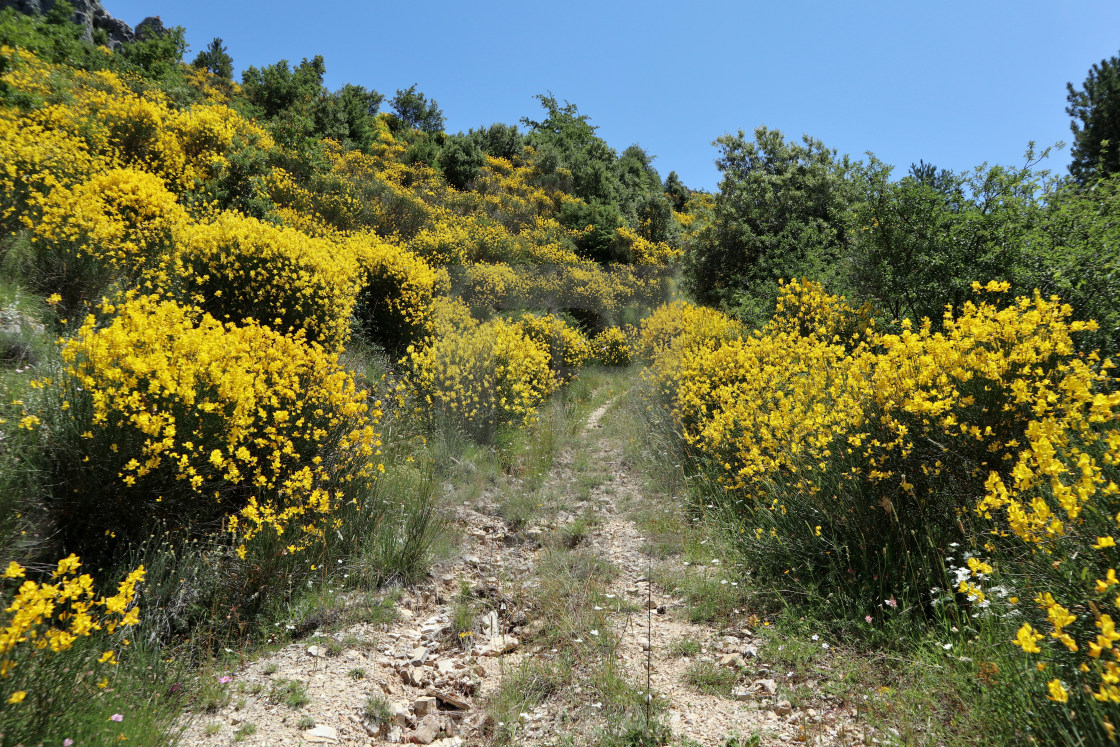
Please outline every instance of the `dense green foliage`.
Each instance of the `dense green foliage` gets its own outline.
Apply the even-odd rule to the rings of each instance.
[[[857,197],[852,162],[807,135],[801,143],[787,142],[781,132],[761,127],[754,131],[754,141],[748,141],[743,131],[717,139],[721,152],[717,164],[722,174],[711,223],[699,237],[686,258],[685,272],[687,287],[699,301],[728,308],[757,323],[763,322],[773,308],[781,278],[808,277],[824,281],[831,286],[842,276],[842,260],[850,243],[846,224],[847,210]]]

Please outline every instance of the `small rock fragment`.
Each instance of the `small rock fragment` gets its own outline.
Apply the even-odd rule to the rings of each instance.
[[[521,642],[516,637],[508,635],[502,635],[491,639],[489,643],[481,653],[485,656],[499,656],[516,650]]]
[[[436,711],[436,698],[429,696],[423,696],[416,699],[413,703],[413,712],[418,717],[423,717]]]
[[[409,742],[417,744],[428,745],[435,741],[440,733],[440,725],[438,717],[433,714],[424,717],[408,737]]]
[[[746,668],[746,663],[740,654],[736,653],[729,653],[722,656],[719,661],[719,666],[723,667],[743,669]]]
[[[335,744],[339,743],[338,735],[336,729],[332,727],[324,725],[318,725],[313,728],[303,732],[303,738],[310,743],[317,744]]]
[[[389,708],[390,712],[390,721],[397,726],[410,726],[414,721],[406,704],[400,703],[392,703]]]
[[[465,711],[471,709],[471,703],[458,697],[451,693],[445,691],[435,690],[428,690],[429,694],[442,703],[453,708]]]
[[[755,694],[762,697],[775,695],[777,690],[776,683],[773,679],[760,679],[753,682],[748,689]]]

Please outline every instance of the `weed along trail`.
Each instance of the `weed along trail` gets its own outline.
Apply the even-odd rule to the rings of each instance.
[[[446,484],[449,532],[459,546],[433,565],[427,580],[371,599],[364,596],[304,624],[308,635],[232,673],[232,697],[187,721],[184,745],[394,744],[457,745],[747,745],[789,743],[830,744],[863,743],[849,709],[838,700],[801,698],[796,706],[785,697],[781,677],[760,656],[761,645],[744,610],[731,608],[739,600],[718,558],[703,558],[706,541],[664,494],[651,487],[651,463],[642,468],[624,448],[637,420],[626,391],[631,382],[620,373],[588,395],[583,408],[571,408],[549,422],[556,448],[544,469],[534,476],[531,463],[496,474],[473,451],[456,456],[462,480]]]

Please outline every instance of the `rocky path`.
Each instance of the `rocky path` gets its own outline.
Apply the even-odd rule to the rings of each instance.
[[[462,540],[458,555],[435,566],[427,582],[400,592],[394,621],[317,633],[232,673],[230,702],[215,712],[195,714],[186,727],[183,745],[417,744],[450,746],[495,744],[578,745],[606,742],[604,734],[617,735],[623,715],[641,725],[648,676],[656,721],[671,744],[741,747],[751,744],[859,744],[871,739],[854,728],[852,711],[838,702],[790,703],[781,690],[782,675],[760,660],[755,632],[740,624],[720,629],[687,621],[686,602],[657,582],[687,574],[720,574],[718,562],[686,564],[680,556],[654,560],[627,509],[644,502],[641,478],[624,461],[622,449],[604,426],[614,400],[593,411],[571,448],[558,455],[546,480],[534,494],[540,496],[539,509],[527,522],[508,521],[502,504],[519,485],[494,485],[475,500],[454,506],[454,522]],[[715,672],[734,671],[736,684],[729,694],[703,694],[690,682],[689,672],[699,666]],[[598,479],[587,480],[587,465],[592,465]]]

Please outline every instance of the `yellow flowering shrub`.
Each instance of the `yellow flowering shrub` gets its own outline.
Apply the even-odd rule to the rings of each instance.
[[[202,181],[212,177],[227,163],[229,156],[246,143],[251,143],[265,151],[275,148],[275,143],[271,135],[257,124],[240,116],[237,112],[224,105],[199,105],[175,114],[168,123],[169,130],[177,137],[185,158],[186,172],[191,178]]]
[[[311,237],[297,230],[276,226],[234,213],[223,213],[210,223],[195,223],[184,226],[177,237],[178,251],[177,283],[188,300],[220,320],[238,323],[250,318],[284,332],[305,331],[309,340],[333,348],[344,344],[349,333],[351,316],[361,284],[361,265],[355,252],[333,241]]]
[[[517,322],[522,332],[539,347],[549,352],[551,367],[560,383],[568,382],[576,376],[576,370],[584,366],[592,356],[591,344],[581,330],[569,324],[564,320],[551,314],[542,316],[531,314],[524,314]]]
[[[275,145],[264,129],[221,104],[201,104],[179,111],[161,90],[139,84],[107,70],[85,71],[43,63],[25,49],[14,55],[2,48],[0,54],[8,58],[10,67],[2,81],[23,93],[42,97],[51,102],[24,112],[10,114],[22,126],[54,133],[52,141],[83,142],[83,150],[101,163],[102,168],[135,168],[162,177],[171,191],[181,194],[215,175],[232,153],[249,141],[266,150]],[[81,167],[80,161],[69,168]]]
[[[872,310],[867,304],[855,310],[848,305],[843,298],[828,294],[818,282],[794,279],[787,282],[779,279],[779,296],[776,303],[775,312],[764,331],[768,333],[785,332],[795,332],[803,336],[814,335],[818,338],[852,343],[872,325]]]
[[[644,265],[663,266],[671,264],[682,256],[683,250],[664,241],[657,242],[651,241],[641,236],[634,231],[624,226],[616,229],[616,236],[615,241],[621,245],[634,264]]]
[[[526,158],[518,158],[514,161],[488,156],[481,173],[475,182],[475,190],[481,197],[480,209],[502,223],[512,232],[519,233],[524,228],[534,226],[539,218],[555,215],[566,195],[558,190],[548,190],[536,185],[536,179],[539,173],[531,164],[532,150],[528,148],[525,153]]]
[[[506,424],[520,425],[532,422],[538,405],[550,394],[554,386],[548,350],[536,344],[524,334],[519,326],[501,319],[495,319],[480,325],[455,330],[447,329],[438,337],[429,338],[421,349],[411,345],[404,361],[409,367],[407,384],[415,399],[429,414],[447,418],[449,422],[477,438],[485,440],[493,437],[497,427]]]
[[[135,626],[139,621],[139,608],[134,603],[137,585],[143,581],[146,572],[142,565],[132,572],[119,584],[116,595],[97,597],[93,578],[88,574],[80,574],[81,563],[77,555],[72,554],[59,561],[49,581],[37,582],[29,579],[22,582],[13,595],[0,620],[0,698],[9,703],[10,678],[20,674],[19,667],[40,652],[57,653],[70,650],[78,640],[103,630],[111,634],[119,628]],[[26,569],[13,560],[0,578],[9,581],[26,577]],[[115,655],[111,651],[102,656],[102,663],[115,663]]]
[[[608,327],[591,339],[591,346],[594,358],[600,365],[617,367],[628,366],[632,362],[631,353],[631,339],[620,327]]]
[[[457,294],[472,307],[498,310],[515,308],[525,304],[527,295],[526,282],[528,275],[524,269],[501,263],[479,263],[460,268],[456,278]]]
[[[1042,430],[1034,421],[1074,396],[1081,398],[1069,422],[1047,426],[1042,451],[1088,428],[1094,401],[1100,417],[1111,418],[1107,383],[1090,386],[1092,362],[1074,357],[1071,335],[1089,326],[1069,321],[1070,310],[1053,300],[1020,298],[1004,306],[985,300],[970,302],[945,319],[943,331],[934,333],[928,323],[914,331],[907,322],[899,334],[845,333],[862,325],[861,315],[809,283],[786,284],[775,319],[762,330],[742,338],[686,347],[657,341],[652,331],[670,327],[662,322],[646,327],[648,347],[658,346],[674,365],[654,365],[653,375],[669,399],[685,444],[708,466],[742,517],[740,548],[747,564],[763,573],[784,574],[830,590],[834,603],[883,614],[876,602],[895,597],[921,609],[933,603],[950,542],[967,542],[976,505],[991,518],[1006,510],[1010,528],[1026,537],[1058,535],[1079,513],[1080,495],[1110,494],[1109,481],[1084,451],[1058,473],[1065,490],[1051,479],[1039,480],[1033,448],[1023,451]],[[977,605],[988,601],[978,577],[986,570],[969,565],[967,578],[941,593],[957,592]],[[1001,488],[1014,475],[1017,489],[1045,486],[1056,494],[1048,499],[1028,492],[1020,498]],[[1109,545],[1094,535],[1094,546],[1079,549],[1082,557]],[[1057,641],[1075,629],[1066,624],[1053,629]],[[682,327],[682,336],[696,335],[695,327]],[[1005,288],[995,283],[985,290],[996,294]]]
[[[743,333],[742,324],[716,310],[696,306],[684,301],[677,301],[670,304],[662,304],[640,323],[633,351],[636,356],[647,361],[663,361],[669,351],[683,351],[701,342],[737,337]]]
[[[7,232],[22,227],[33,227],[40,218],[42,200],[59,186],[71,186],[84,180],[99,169],[84,140],[69,132],[27,121],[13,108],[0,108],[0,160],[5,166],[0,171],[0,224]]]
[[[69,530],[85,536],[115,531],[134,539],[158,523],[173,527],[225,517],[226,525],[248,538],[267,526],[281,535],[291,530],[293,548],[307,535],[317,534],[353,480],[371,474],[379,439],[373,429],[381,412],[369,406],[335,356],[317,345],[253,324],[234,326],[171,302],[140,296],[108,311],[116,316],[101,325],[91,316],[61,351],[67,372],[60,391],[70,405],[60,410],[72,439],[56,467],[64,486],[55,509],[62,515],[83,514],[83,521]]]
[[[362,278],[355,314],[360,328],[365,336],[392,351],[399,351],[429,332],[433,323],[432,308],[434,300],[449,289],[450,281],[446,270],[433,267],[421,258],[403,248],[384,241],[372,234],[359,234],[342,243],[358,262]]]
[[[36,252],[35,262],[39,272],[41,291],[61,294],[65,309],[74,309],[80,301],[94,302],[101,296],[110,282],[120,279],[130,286],[148,273],[148,281],[167,279],[160,276],[172,254],[175,232],[188,222],[187,214],[157,176],[132,169],[112,169],[72,188],[56,187],[43,202],[41,219],[34,224],[31,236]]]
[[[485,260],[512,261],[517,258],[519,241],[502,226],[472,214],[462,217],[448,214],[439,216],[431,226],[421,231],[409,241],[409,249],[434,265],[465,264]]]

